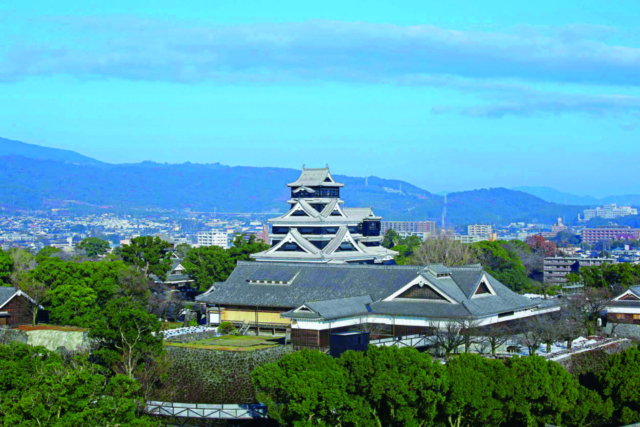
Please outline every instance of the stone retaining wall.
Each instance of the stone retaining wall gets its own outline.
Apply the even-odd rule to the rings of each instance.
[[[261,350],[251,351],[218,351],[212,350],[169,346],[166,347],[169,364],[167,379],[160,395],[156,396],[154,400],[181,402],[219,404],[225,403],[246,404],[256,402],[256,393],[251,383],[250,376],[254,369],[267,363],[276,362],[286,354],[293,351],[290,346],[279,346]]]

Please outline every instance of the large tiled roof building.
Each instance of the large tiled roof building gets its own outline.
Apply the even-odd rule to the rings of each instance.
[[[272,247],[266,251],[252,255],[255,260],[260,261],[310,262],[319,263],[337,263],[378,264],[391,262],[397,253],[381,246],[381,217],[376,216],[371,208],[348,208],[343,206],[344,202],[340,197],[340,191],[344,184],[336,182],[332,177],[328,167],[312,169],[303,167],[300,177],[294,182],[286,184],[291,190],[290,209],[286,214],[268,221],[271,225],[271,235]]]
[[[532,300],[514,293],[486,272],[478,265],[448,268],[440,264],[421,266],[326,264],[310,263],[262,263],[241,261],[226,282],[216,284],[204,294],[197,297],[197,301],[209,305],[209,322],[230,321],[237,324],[247,323],[263,329],[290,329],[293,345],[322,348],[328,346],[329,333],[344,331],[363,325],[377,325],[385,331],[381,335],[398,337],[414,334],[428,334],[431,327],[462,320],[471,320],[487,325],[521,319],[559,309],[555,305],[550,307],[545,300]]]

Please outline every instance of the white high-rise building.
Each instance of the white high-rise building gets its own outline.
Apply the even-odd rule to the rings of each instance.
[[[492,233],[492,225],[476,224],[470,224],[472,225],[468,225],[468,232],[467,234],[471,236],[478,236],[489,237]]]
[[[197,233],[197,240],[198,246],[218,246],[226,250],[229,247],[228,242],[228,237],[226,233],[218,231],[202,231]]]
[[[584,210],[584,220],[587,221],[594,218],[614,219],[615,218],[632,215],[638,215],[638,211],[636,208],[632,208],[628,206],[617,206],[615,203],[610,205],[606,205],[602,207],[598,207],[594,209],[588,209]]]

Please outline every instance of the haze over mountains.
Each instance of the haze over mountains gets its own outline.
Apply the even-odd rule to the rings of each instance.
[[[108,164],[71,151],[54,149],[0,138],[0,207],[8,208],[37,209],[58,204],[70,206],[81,205],[101,210],[146,208],[189,209],[193,211],[260,213],[285,211],[290,194],[285,184],[294,181],[300,170],[281,168],[231,167],[218,164],[162,164],[151,162],[132,164]],[[505,223],[518,221],[552,223],[560,216],[572,220],[588,205],[601,204],[595,199],[570,197],[552,189],[528,188],[515,189],[495,188],[448,193],[447,198],[447,224],[461,225],[474,222]],[[373,206],[376,213],[389,220],[441,220],[445,198],[406,182],[375,177],[361,178],[344,176],[333,170],[335,179],[346,184],[342,194],[347,206]]]

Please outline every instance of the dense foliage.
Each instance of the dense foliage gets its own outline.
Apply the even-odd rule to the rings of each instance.
[[[98,365],[89,363],[85,356],[77,356],[67,361],[60,356],[41,347],[35,347],[15,342],[8,345],[0,345],[0,425],[38,426],[45,427],[94,426],[147,427],[159,425],[146,417],[137,415],[138,407],[137,399],[139,386],[135,381],[122,375],[113,375]]]
[[[87,256],[92,258],[100,255],[104,255],[108,250],[110,246],[108,242],[104,240],[97,237],[90,237],[86,238],[79,243],[77,247],[82,250],[86,251]]]
[[[122,259],[126,264],[134,266],[146,276],[153,274],[162,280],[166,280],[166,275],[172,267],[172,263],[168,250],[172,245],[158,237],[148,236],[142,236],[131,239],[130,244],[123,246],[120,251],[120,255]]]
[[[613,421],[615,426],[640,421],[640,394],[635,386],[640,370],[640,352],[635,347],[611,358],[607,368],[599,376],[601,384],[593,388],[585,387],[559,364],[534,356],[510,359],[503,362],[465,353],[442,365],[431,360],[430,356],[412,348],[382,347],[370,346],[367,352],[346,352],[337,360],[319,352],[307,350],[288,355],[277,362],[256,369],[252,376],[261,401],[267,404],[270,416],[285,426],[441,426],[458,427],[503,426],[526,427],[552,425],[578,427],[605,425]]]
[[[568,274],[568,281],[573,282],[582,282],[585,286],[593,288],[604,288],[616,293],[631,286],[640,285],[640,265],[635,265],[631,263],[622,263],[612,264],[607,263],[597,266],[581,267],[577,273]]]
[[[13,261],[8,253],[0,249],[0,286],[8,286],[10,283],[10,277],[13,267]]]
[[[204,291],[210,288],[213,283],[225,281],[233,271],[238,261],[251,261],[250,255],[270,249],[268,245],[261,241],[257,241],[254,235],[249,236],[249,240],[245,240],[241,235],[237,235],[233,242],[233,246],[226,250],[217,246],[206,246],[185,250],[186,254],[182,264],[191,278],[195,280],[199,290]]]

